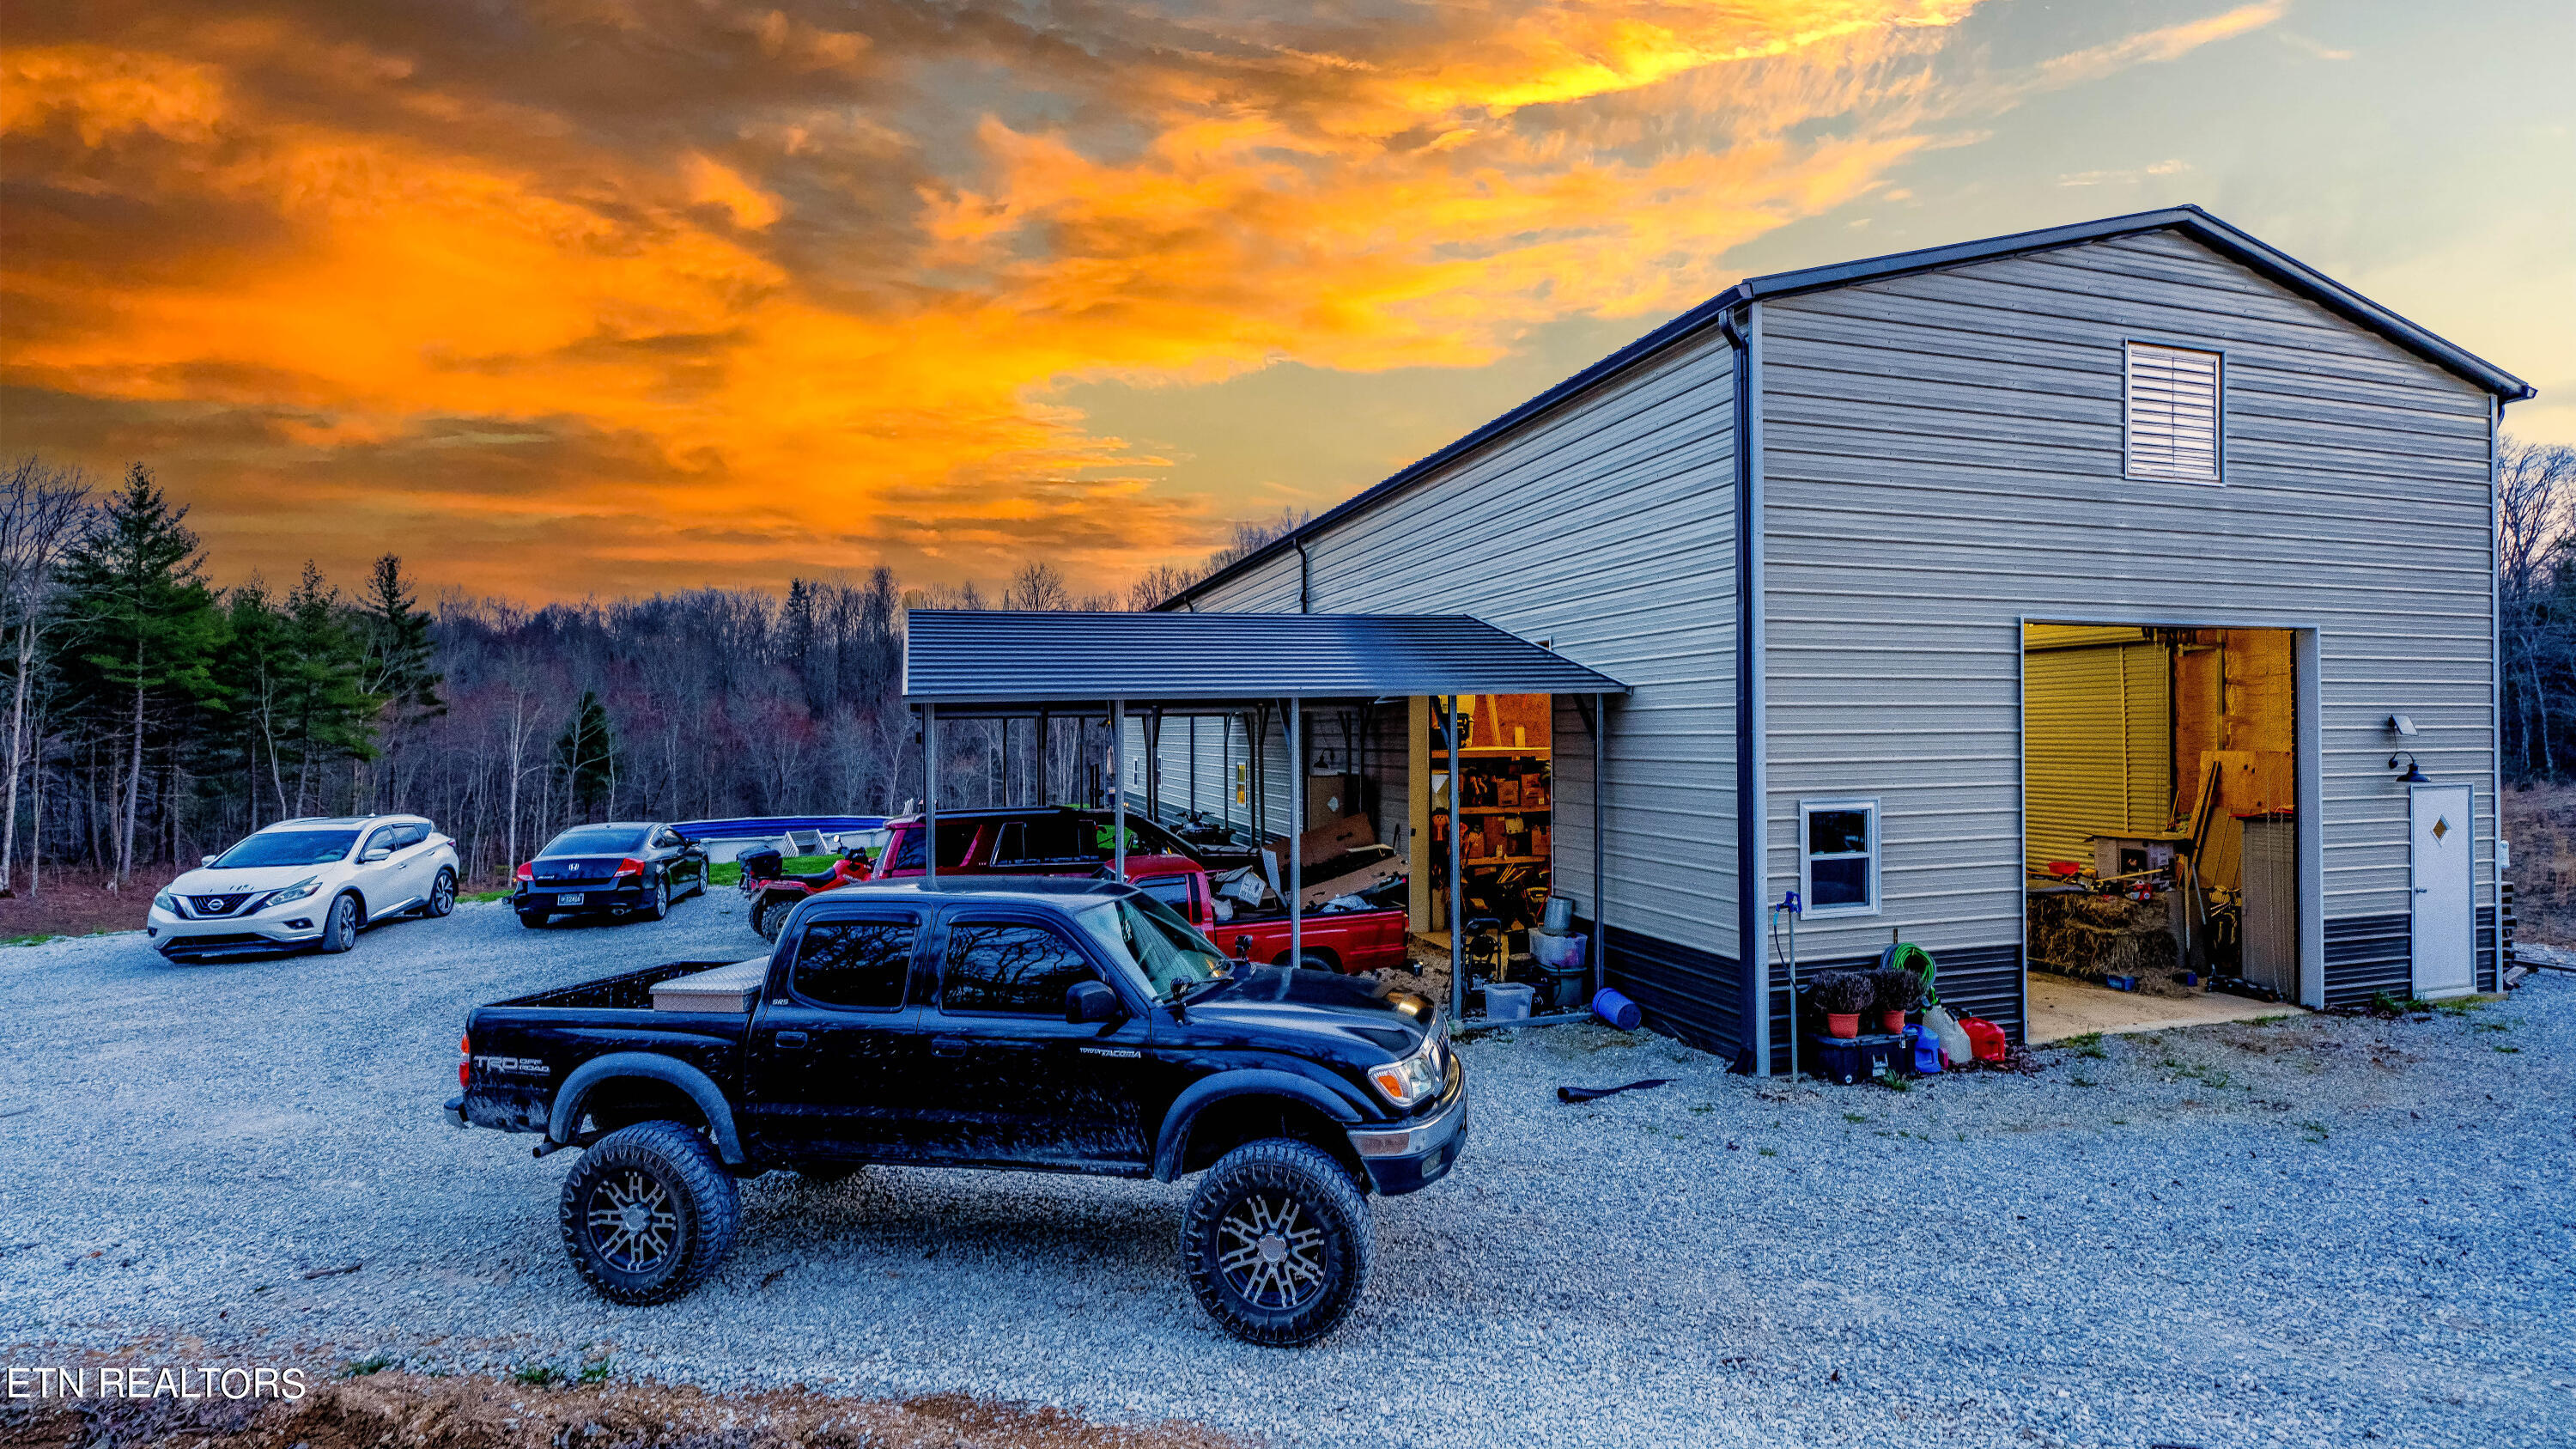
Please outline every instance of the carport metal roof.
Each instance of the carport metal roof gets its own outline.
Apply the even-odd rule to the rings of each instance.
[[[1293,698],[1312,701],[1454,694],[1626,694],[1626,684],[1471,616],[912,610],[908,613],[903,697],[913,705],[937,705],[942,715],[1106,710],[1111,701],[1180,713],[1196,707],[1222,713],[1251,701]]]

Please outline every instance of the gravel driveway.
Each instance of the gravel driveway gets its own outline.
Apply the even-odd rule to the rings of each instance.
[[[498,905],[371,931],[352,954],[177,969],[127,935],[0,952],[0,1345],[0,1366],[38,1362],[34,1346],[242,1355],[321,1366],[379,1354],[425,1370],[581,1367],[730,1388],[795,1384],[875,1396],[946,1391],[1267,1434],[1286,1445],[1735,1445],[2562,1445],[2576,1440],[2575,981],[2547,976],[2501,1004],[2390,1022],[2326,1018],[2170,1032],[2044,1052],[2039,1076],[1950,1076],[1906,1091],[1768,1087],[1657,1037],[1569,1027],[1469,1044],[1478,1118],[1457,1175],[1427,1193],[1377,1203],[1377,1274],[1349,1324],[1315,1349],[1265,1352],[1221,1336],[1190,1303],[1172,1264],[1183,1187],[995,1174],[878,1171],[823,1189],[779,1173],[746,1185],[743,1245],[705,1291],[661,1309],[613,1308],[581,1286],[555,1240],[554,1197],[573,1155],[530,1161],[527,1138],[445,1127],[459,1028],[471,1004],[658,960],[755,954],[736,899],[722,892],[657,923],[526,932]],[[1671,1085],[1568,1108],[1552,1088],[1645,1078]]]

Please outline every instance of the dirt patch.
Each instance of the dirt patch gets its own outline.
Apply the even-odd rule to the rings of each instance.
[[[300,1400],[87,1400],[0,1408],[0,1449],[124,1449],[128,1446],[188,1445],[192,1449],[383,1449],[387,1446],[457,1449],[762,1449],[810,1446],[844,1449],[1230,1449],[1251,1443],[1187,1424],[1103,1425],[1057,1409],[941,1395],[901,1401],[841,1398],[794,1389],[736,1396],[709,1395],[692,1388],[644,1384],[533,1385],[482,1377],[439,1378],[384,1372],[313,1385]]]
[[[152,896],[180,873],[174,865],[155,865],[140,870],[121,892],[115,889],[108,873],[47,867],[33,896],[27,895],[22,868],[15,895],[0,898],[0,942],[22,942],[26,940],[141,929]]]
[[[2502,797],[2502,837],[2511,846],[2512,866],[2507,875],[2514,887],[2518,937],[2550,944],[2576,944],[2576,784],[2539,784],[2507,788]]]

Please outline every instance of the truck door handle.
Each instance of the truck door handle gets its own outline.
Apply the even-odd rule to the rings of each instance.
[[[781,1049],[796,1049],[805,1047],[808,1042],[808,1033],[801,1031],[783,1030],[776,1033],[774,1039],[775,1045]]]
[[[965,1055],[972,1044],[969,1038],[950,1036],[935,1036],[932,1041],[933,1054],[937,1056],[952,1057]]]

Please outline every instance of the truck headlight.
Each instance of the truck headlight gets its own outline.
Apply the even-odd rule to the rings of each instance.
[[[316,893],[322,887],[318,877],[311,877],[281,889],[270,900],[269,905],[282,904],[306,898]]]
[[[1407,1110],[1436,1093],[1443,1083],[1438,1038],[1427,1038],[1416,1052],[1398,1061],[1369,1069],[1370,1083],[1394,1106]]]

